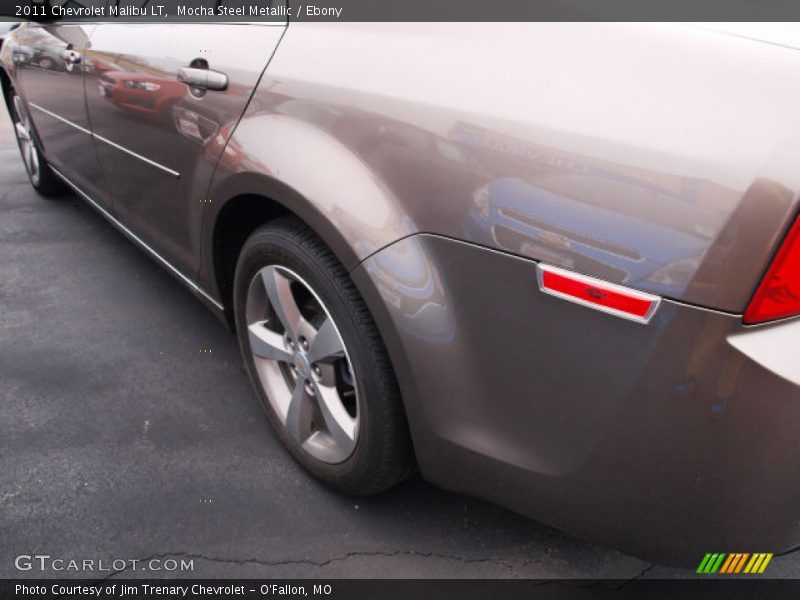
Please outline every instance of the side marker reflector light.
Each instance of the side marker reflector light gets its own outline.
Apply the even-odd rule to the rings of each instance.
[[[645,324],[648,323],[658,308],[661,297],[631,289],[549,265],[537,263],[537,276],[540,289],[544,293],[623,318]]]

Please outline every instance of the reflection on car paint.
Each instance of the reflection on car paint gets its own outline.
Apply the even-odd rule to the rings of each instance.
[[[455,334],[456,324],[452,314],[448,309],[445,291],[442,286],[442,279],[436,267],[425,255],[419,244],[412,238],[408,238],[403,242],[391,245],[364,263],[368,272],[373,279],[380,294],[389,305],[393,306],[399,327],[416,337],[438,345],[452,342]]]

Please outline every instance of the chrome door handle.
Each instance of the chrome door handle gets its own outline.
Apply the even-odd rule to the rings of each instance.
[[[73,64],[78,64],[81,60],[81,54],[74,50],[69,49],[65,49],[60,54],[62,59],[67,62]]]
[[[187,67],[183,67],[178,69],[177,77],[179,81],[191,86],[209,90],[220,91],[227,89],[228,83],[228,76],[221,72],[208,69]]]

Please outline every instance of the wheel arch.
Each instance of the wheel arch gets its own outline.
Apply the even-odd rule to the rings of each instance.
[[[209,291],[217,294],[230,318],[232,270],[238,252],[249,234],[272,218],[288,214],[293,214],[317,234],[349,273],[374,252],[415,231],[414,227],[383,178],[358,151],[333,132],[300,117],[275,112],[267,94],[257,91],[255,100],[235,128],[222,153],[209,189],[203,227],[203,254],[198,280]]]
[[[0,60],[0,88],[2,89],[4,104],[10,117],[13,121],[13,108],[11,104],[10,90],[14,89],[15,93],[21,98],[31,118],[30,119],[32,133],[35,137],[38,147],[40,153],[46,157],[46,147],[38,131],[36,122],[32,115],[27,101],[22,90],[20,90],[19,85],[12,79],[7,70],[7,66]]]
[[[339,230],[305,198],[285,184],[271,177],[257,173],[243,173],[231,177],[221,185],[217,186],[209,196],[209,210],[204,221],[204,254],[199,279],[204,288],[215,291],[224,307],[226,321],[233,330],[234,326],[232,306],[233,280],[237,259],[245,242],[255,230],[274,219],[289,215],[297,217],[317,234],[349,272],[360,262],[357,254]]]

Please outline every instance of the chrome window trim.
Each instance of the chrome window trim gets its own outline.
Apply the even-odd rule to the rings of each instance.
[[[52,165],[49,168],[71,188],[84,199],[107,220],[135,243],[145,250],[179,279],[183,283],[193,291],[201,296],[219,310],[223,311],[224,307],[197,284],[183,273],[142,239],[116,218]]]
[[[145,157],[87,129],[33,102],[27,103],[32,107],[86,134],[146,163],[163,171],[171,175],[176,178],[180,178],[180,173],[161,164]]]
[[[599,279],[549,265],[539,262],[536,266],[536,272],[538,285],[541,292],[556,297],[602,312],[642,324],[648,324],[660,305],[661,297]],[[564,293],[549,289],[544,286],[543,277],[546,271],[591,285],[600,287],[651,303],[649,310],[642,318],[619,310],[586,301]]]

